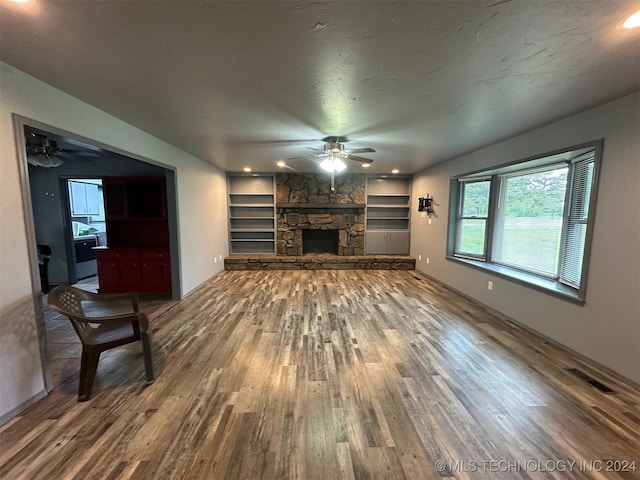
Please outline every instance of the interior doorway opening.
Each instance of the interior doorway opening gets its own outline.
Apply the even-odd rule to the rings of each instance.
[[[46,309],[46,290],[60,284],[78,284],[73,264],[78,258],[87,260],[84,251],[76,255],[75,237],[88,237],[92,235],[99,241],[101,230],[92,231],[91,226],[95,227],[94,219],[82,221],[81,217],[87,215],[75,215],[70,181],[90,183],[109,177],[142,177],[149,176],[162,177],[166,188],[166,212],[169,228],[170,274],[172,278],[172,290],[163,302],[181,298],[177,218],[176,170],[155,164],[150,160],[129,156],[128,152],[113,150],[107,146],[39,122],[14,115],[14,125],[17,143],[24,146],[20,154],[21,163],[20,170],[24,207],[26,213],[27,239],[29,250],[33,252],[31,259],[32,284],[41,354],[43,377],[46,390],[51,391],[53,387],[52,372],[51,335],[47,335],[47,329],[44,313]],[[83,289],[96,291],[99,287],[96,275],[80,281]],[[46,289],[41,281],[42,261],[45,254],[47,264],[49,285]],[[38,245],[47,245],[51,249],[47,252],[38,253]],[[87,227],[81,224],[89,225],[89,235],[85,235]],[[104,206],[104,200],[98,204]],[[54,352],[58,346],[53,345]]]
[[[73,248],[74,258],[72,263],[73,275],[75,282],[93,277],[97,277],[98,273],[95,248],[101,246],[107,246],[107,239],[102,179],[98,178],[88,178],[84,179],[67,179],[67,184],[69,196],[68,211],[71,222],[71,227],[73,239]],[[95,279],[99,284],[99,279]]]

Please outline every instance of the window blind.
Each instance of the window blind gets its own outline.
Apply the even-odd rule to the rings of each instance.
[[[567,220],[565,224],[566,228],[562,244],[559,278],[561,282],[576,288],[580,288],[583,266],[583,260],[587,230],[587,225],[593,180],[594,156],[592,152],[571,164],[571,189],[568,206]]]

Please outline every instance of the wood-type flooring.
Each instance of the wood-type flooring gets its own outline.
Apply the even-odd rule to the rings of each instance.
[[[152,317],[156,383],[145,388],[141,346],[133,344],[102,354],[91,401],[76,403],[79,345],[54,371],[54,391],[0,428],[0,479],[410,479],[640,479],[640,391],[572,356],[547,341],[500,318],[436,282],[411,271],[231,271],[221,273],[183,301],[169,303]]]

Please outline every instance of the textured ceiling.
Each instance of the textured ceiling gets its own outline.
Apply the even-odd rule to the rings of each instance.
[[[374,147],[377,153],[365,154],[375,161],[368,172],[388,172],[394,167],[407,174],[640,89],[640,32],[615,28],[624,17],[640,7],[639,1],[596,0],[554,1],[517,0],[495,1],[328,2],[64,1],[13,4],[0,0],[0,59],[52,85],[225,170],[238,171],[248,165],[255,171],[275,171],[275,161],[313,153],[306,147],[321,148],[325,135],[347,135],[347,148]],[[289,160],[289,166],[299,171],[318,171],[317,162],[310,159]],[[350,172],[363,171],[358,162],[348,162]]]

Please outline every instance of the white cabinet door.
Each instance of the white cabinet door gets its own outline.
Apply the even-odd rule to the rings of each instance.
[[[102,197],[100,194],[98,185],[89,183],[70,181],[69,184],[71,207],[71,212],[73,216],[100,215],[100,204],[102,201]]]
[[[72,215],[76,216],[80,216],[87,215],[87,203],[85,187],[84,183],[70,181],[69,183],[71,206]]]
[[[100,215],[100,205],[102,201],[102,197],[100,194],[98,185],[94,184],[85,184],[86,201],[87,209],[87,214],[96,216]]]

